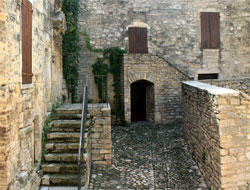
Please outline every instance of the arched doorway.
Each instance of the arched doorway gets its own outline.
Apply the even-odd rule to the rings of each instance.
[[[148,81],[144,80],[140,80],[131,84],[131,121],[154,121],[154,84]]]

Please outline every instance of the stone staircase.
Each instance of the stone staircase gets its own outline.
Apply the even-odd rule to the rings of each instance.
[[[46,152],[44,156],[44,161],[41,167],[43,173],[42,182],[42,186],[77,186],[77,167],[78,151],[80,134],[81,118],[81,104],[75,106],[71,107],[64,106],[61,108],[56,109],[56,119],[49,123],[50,131],[47,135],[47,141],[45,147]],[[83,185],[85,181],[84,177],[86,170],[86,163],[87,159],[90,159],[85,152],[84,157],[82,181]],[[86,125],[85,140],[85,151],[88,145],[87,141],[90,141],[88,130],[89,122],[89,118]]]

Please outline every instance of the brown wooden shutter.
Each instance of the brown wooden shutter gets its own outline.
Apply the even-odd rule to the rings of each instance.
[[[22,0],[22,83],[24,84],[28,84],[32,83],[32,4],[27,0]]]
[[[211,39],[211,43],[210,48],[219,48],[220,46],[220,17],[219,13],[210,13],[210,21]]]
[[[201,48],[219,48],[220,46],[220,17],[219,13],[209,12],[202,12],[201,15]]]
[[[128,32],[129,34],[129,53],[148,53],[147,38],[147,30],[146,28],[130,27]]]
[[[202,12],[201,15],[201,47],[204,48],[209,48],[210,46],[210,28],[209,24],[210,26],[209,19],[209,13]]]

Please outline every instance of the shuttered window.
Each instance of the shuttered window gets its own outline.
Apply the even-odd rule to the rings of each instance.
[[[202,12],[201,15],[201,48],[213,48],[215,49],[220,47],[220,15],[219,13],[209,12]]]
[[[148,53],[147,38],[147,29],[145,28],[134,27],[130,27],[128,31],[129,37],[129,53]]]
[[[22,83],[24,84],[28,84],[32,83],[32,4],[27,0],[22,0]]]

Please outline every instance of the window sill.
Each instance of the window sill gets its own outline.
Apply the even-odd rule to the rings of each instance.
[[[219,47],[217,48],[201,48],[201,50],[219,50],[221,48]]]
[[[34,87],[34,84],[32,83],[30,84],[21,84],[21,90],[23,90],[30,89]]]

